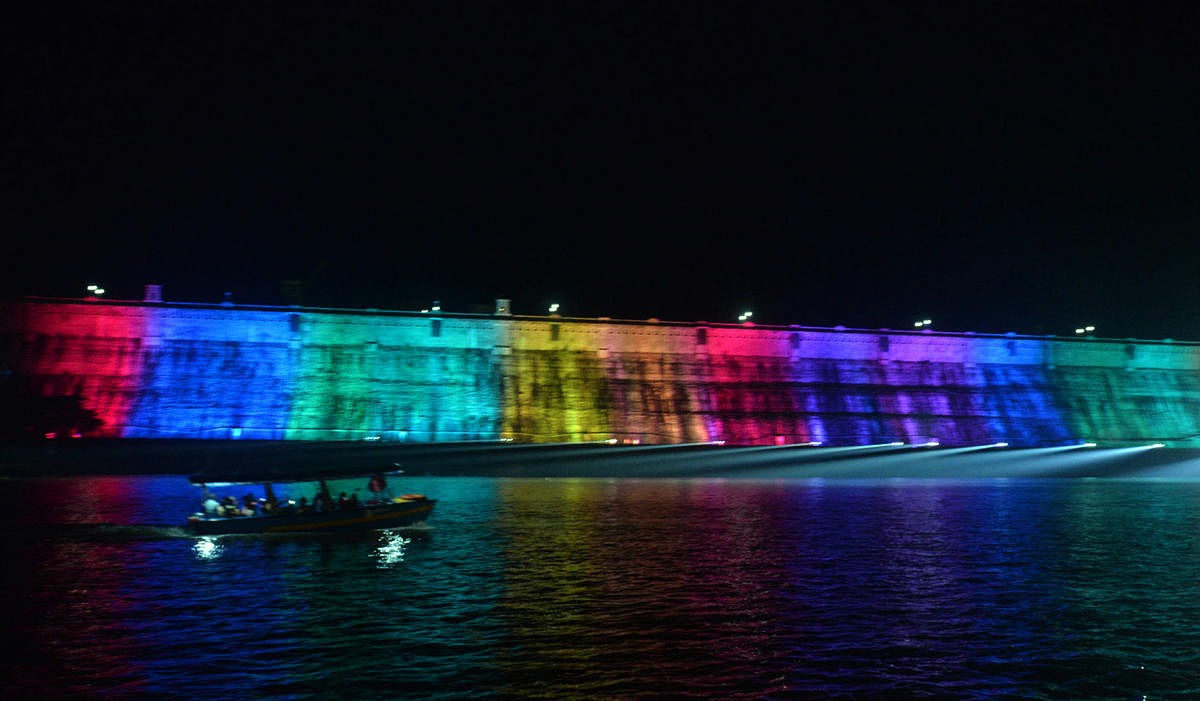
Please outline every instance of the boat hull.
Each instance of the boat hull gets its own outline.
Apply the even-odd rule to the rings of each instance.
[[[372,530],[409,526],[426,521],[437,501],[430,498],[396,503],[363,506],[358,509],[292,514],[221,518],[205,518],[190,520],[187,527],[196,535],[217,535],[271,533],[297,533]]]

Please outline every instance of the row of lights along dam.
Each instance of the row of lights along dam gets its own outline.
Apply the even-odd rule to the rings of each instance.
[[[106,294],[106,289],[96,284],[88,284],[85,289],[89,297],[98,298]],[[931,332],[933,323],[931,319],[922,319],[913,323],[914,328]],[[737,322],[748,325],[752,325],[753,311],[747,310],[740,313],[737,318]],[[1092,325],[1077,327],[1074,331],[1075,335],[1084,335],[1091,336],[1097,328]],[[440,301],[435,300],[431,307],[421,309],[420,313],[437,313],[442,311]],[[558,315],[561,308],[560,303],[551,303],[548,308],[548,313],[552,315]],[[146,301],[162,301],[160,291],[153,300],[149,299]],[[226,293],[226,299],[231,298],[231,293]],[[147,286],[158,288],[160,286]]]

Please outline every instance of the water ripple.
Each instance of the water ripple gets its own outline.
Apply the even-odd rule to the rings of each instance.
[[[5,695],[28,697],[372,699],[509,697],[532,698],[700,697],[705,698],[1195,698],[1200,692],[1200,596],[1200,488],[1195,485],[1013,480],[998,483],[826,483],[698,480],[523,480],[428,478],[410,488],[441,498],[432,528],[331,536],[190,538],[176,524],[194,509],[194,493],[174,478],[102,478],[102,483],[2,484],[0,498],[22,503],[0,523],[6,568],[8,666]]]

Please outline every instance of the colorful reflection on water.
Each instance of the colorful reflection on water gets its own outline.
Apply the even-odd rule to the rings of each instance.
[[[502,696],[625,697],[641,694],[730,698],[798,697],[1193,697],[1200,678],[1200,483],[1082,480],[657,480],[414,478],[403,487],[441,500],[429,527],[357,534],[189,538],[177,526],[195,509],[198,491],[181,478],[107,478],[0,482],[0,498],[15,507],[3,513],[6,608],[9,657],[6,696],[120,696],[362,698]]]

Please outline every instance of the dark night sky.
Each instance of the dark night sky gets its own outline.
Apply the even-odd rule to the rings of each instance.
[[[305,304],[415,309],[439,299],[449,312],[509,296],[517,313],[538,313],[557,300],[567,315],[731,321],[746,307],[762,322],[904,328],[927,316],[941,329],[1069,334],[1080,323],[1096,324],[1101,335],[1200,340],[1200,70],[1200,5],[1193,3],[575,3],[402,3],[198,2],[41,4],[7,19],[4,31],[3,169],[8,237],[2,294],[80,296],[87,282],[99,282],[116,298],[140,298],[142,283],[157,282],[172,300],[281,303],[280,281],[305,280]]]

